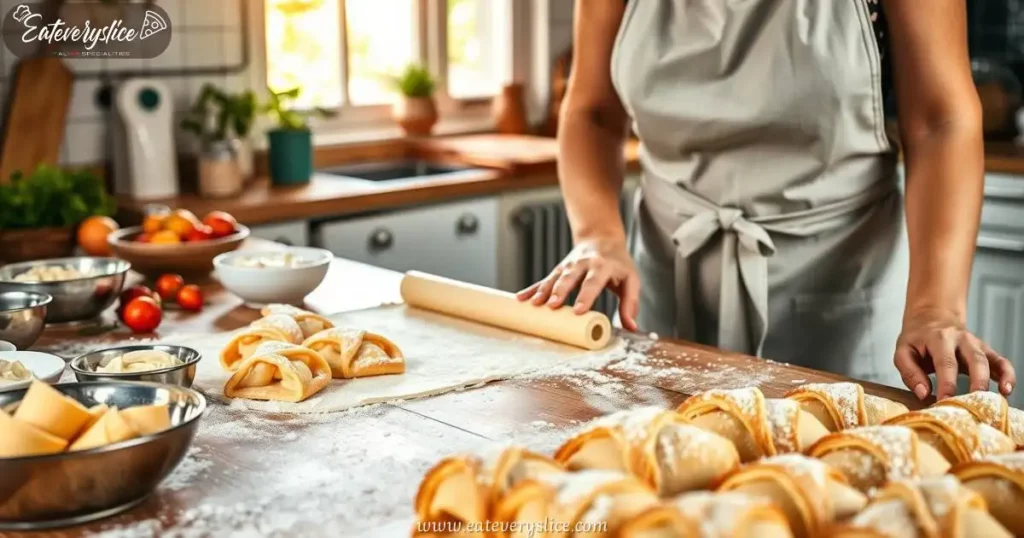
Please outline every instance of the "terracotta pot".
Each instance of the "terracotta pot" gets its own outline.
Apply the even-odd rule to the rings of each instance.
[[[39,228],[37,229],[17,229],[0,230],[0,261],[9,263],[41,259],[65,257],[71,256],[75,248],[74,228]]]
[[[438,113],[433,97],[400,97],[394,104],[392,110],[393,119],[399,124],[408,136],[425,136],[430,135],[434,126],[438,120]]]
[[[199,170],[198,189],[201,196],[209,198],[223,198],[235,196],[241,193],[244,185],[244,179],[231,141],[226,141],[212,145],[206,148],[199,158]]]
[[[526,134],[529,128],[524,100],[524,90],[521,84],[515,83],[503,87],[501,92],[494,98],[492,106],[492,113],[497,132],[504,134]]]

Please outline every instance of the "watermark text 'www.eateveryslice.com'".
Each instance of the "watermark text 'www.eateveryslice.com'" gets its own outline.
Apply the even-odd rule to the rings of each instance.
[[[78,2],[66,3],[55,13],[49,13],[39,3],[21,3],[5,14],[2,24],[3,41],[9,50],[20,57],[41,53],[65,57],[154,58],[167,49],[171,39],[171,20],[163,9],[151,3],[123,3]]]

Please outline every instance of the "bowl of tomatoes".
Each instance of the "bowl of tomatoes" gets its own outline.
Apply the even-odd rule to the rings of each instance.
[[[200,219],[187,209],[153,211],[146,215],[141,226],[125,228],[115,231],[108,236],[108,242],[114,255],[131,263],[133,269],[146,275],[155,275],[171,272],[185,274],[209,274],[213,269],[213,259],[218,255],[238,249],[249,235],[249,229],[236,221],[232,215],[222,211],[213,211]]]

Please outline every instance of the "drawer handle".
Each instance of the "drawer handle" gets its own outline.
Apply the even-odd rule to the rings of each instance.
[[[1018,252],[1024,252],[1024,241],[1010,239],[998,237],[979,235],[977,239],[977,247],[993,250],[1011,251]]]
[[[474,214],[466,213],[459,218],[456,224],[456,231],[457,235],[473,235],[479,230],[479,220]]]
[[[385,228],[377,228],[370,234],[368,242],[371,251],[381,251],[389,249],[393,244],[393,235],[391,231]]]

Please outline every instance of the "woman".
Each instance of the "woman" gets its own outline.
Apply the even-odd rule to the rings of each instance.
[[[561,184],[575,240],[573,252],[544,279],[519,293],[519,299],[557,307],[576,289],[575,310],[584,313],[606,286],[620,297],[619,317],[625,329],[652,331],[861,378],[889,382],[897,375],[921,399],[934,391],[927,373],[936,372],[938,398],[954,395],[958,371],[969,374],[971,390],[987,390],[990,378],[1008,395],[1016,382],[1013,365],[965,329],[966,296],[982,201],[983,163],[980,111],[966,53],[965,0],[932,0],[924,10],[917,0],[884,0],[885,23],[876,0],[576,0],[573,67],[559,129]],[[622,150],[631,118],[640,140],[644,173],[630,255],[617,210],[623,175]],[[906,176],[905,222],[893,148],[884,129],[883,84],[889,81],[882,56],[890,50]],[[901,261],[909,250],[909,271]]]

